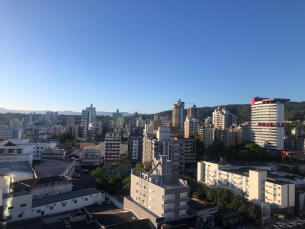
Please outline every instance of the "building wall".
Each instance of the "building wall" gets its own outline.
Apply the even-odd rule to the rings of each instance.
[[[9,193],[10,189],[10,177],[9,175],[1,176],[0,174],[0,189],[1,189],[3,194],[5,194]],[[0,206],[2,206],[1,203]]]
[[[72,191],[72,180],[64,180],[64,181],[48,183],[49,184],[36,185],[32,187],[31,192],[33,196],[33,199],[42,198],[48,196],[55,195]]]
[[[90,205],[97,203],[95,202],[105,201],[105,194],[98,193],[90,195],[87,195],[73,199],[68,199],[64,201],[58,202],[52,204],[31,208],[25,210],[12,212],[12,217],[10,221],[16,220],[20,220],[29,218],[38,217],[43,215],[47,215],[59,213],[81,208]],[[23,216],[22,217],[18,217],[18,215],[22,212],[23,212]],[[4,219],[7,219],[8,214],[4,214]],[[74,200],[78,201],[76,202],[76,204]]]
[[[20,217],[21,212],[25,212],[27,210],[32,208],[32,194],[28,193],[30,194],[19,196],[17,196],[9,198],[3,199],[3,200],[4,219],[11,215],[12,219],[18,220],[19,219],[24,219],[22,218],[26,215],[24,214],[21,216]],[[13,207],[13,209],[8,209],[11,207]],[[25,206],[21,206],[24,205],[25,203]]]

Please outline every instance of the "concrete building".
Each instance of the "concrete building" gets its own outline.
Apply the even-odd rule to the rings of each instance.
[[[133,116],[130,116],[129,127],[129,133],[134,133],[134,132],[137,127],[137,120],[139,117],[138,113],[136,112],[131,115]]]
[[[218,142],[221,142],[225,147],[229,147],[235,144],[241,144],[243,141],[243,134],[241,130],[242,129],[235,129],[217,130],[217,128],[215,132],[216,134],[216,140],[217,138]]]
[[[82,166],[95,167],[99,166],[101,162],[101,152],[98,150],[84,150],[82,153],[82,157],[81,155],[80,159]]]
[[[205,126],[201,126],[201,128],[199,130],[199,135],[200,135],[202,140],[205,147],[205,149],[209,148],[213,143],[216,138],[216,132],[215,134],[216,129],[214,128],[212,124]]]
[[[0,190],[0,209],[4,211],[0,211],[1,221],[3,217],[3,219],[9,221],[21,220],[44,216],[45,215],[50,215],[58,213],[70,211],[75,209],[79,209],[86,206],[94,204],[101,201],[105,201],[105,194],[101,192],[95,188],[88,188],[75,191],[63,193],[55,195],[47,196],[43,198],[33,198],[33,194],[27,191],[14,192],[10,193],[4,194]]]
[[[42,162],[53,159],[65,159],[66,151],[63,149],[48,149],[41,151],[41,160]]]
[[[15,182],[10,184],[10,188],[11,192],[19,192],[24,190],[29,192],[33,195],[33,199],[42,198],[53,195],[70,192],[72,191],[72,180],[70,177],[64,176],[51,176],[49,177],[37,178]]]
[[[160,156],[160,160],[154,159],[138,174],[131,173],[130,198],[124,198],[124,208],[132,211],[140,218],[150,218],[151,222],[156,226],[158,225],[157,218],[163,217],[163,222],[177,220],[189,217],[187,213],[189,207],[187,202],[189,199],[188,195],[189,191],[189,187],[186,181],[178,178],[172,175],[173,167],[173,162],[166,159],[166,156]],[[152,165],[152,170],[147,172],[147,166]]]
[[[68,118],[67,116],[67,126],[74,126],[75,125],[74,118],[73,116],[69,116]]]
[[[21,139],[21,129],[0,129],[0,139]]]
[[[120,134],[124,133],[123,132],[124,118],[123,113],[119,113],[119,109],[117,109],[116,113],[113,113],[112,116],[113,124],[114,132],[116,132]]]
[[[214,127],[221,130],[224,130],[228,128],[232,127],[236,128],[236,115],[230,113],[229,110],[219,107],[213,112],[212,116],[213,122]]]
[[[187,116],[185,121],[184,124],[184,136],[185,138],[189,138],[192,134],[194,131],[194,133],[198,133],[199,129],[199,123],[198,119],[197,119],[192,116]]]
[[[132,134],[131,132],[128,141],[128,158],[131,162],[135,162],[137,163],[142,161],[143,151],[143,128],[137,127]]]
[[[8,158],[10,156],[4,156],[0,158],[3,159],[13,159],[11,160],[1,160],[0,163],[0,172],[8,175],[9,177],[10,175],[10,182],[14,182],[22,180],[33,179],[34,177],[34,172],[31,165],[28,161],[18,161],[19,156]]]
[[[9,120],[9,125],[10,129],[21,129],[24,125],[24,120],[22,119],[11,119],[13,120]]]
[[[284,209],[293,214],[295,203],[295,184],[282,177],[270,172],[271,166],[263,165],[259,163],[249,163],[245,165],[243,163],[232,166],[231,164],[224,161],[218,162],[213,162],[203,161],[197,163],[197,181],[202,182],[209,186],[226,188],[236,194],[245,193],[248,199],[260,205],[263,203],[267,204],[269,208],[278,209]]]
[[[243,137],[242,137],[244,142],[244,140],[252,141],[250,140],[252,140],[251,127],[251,123],[247,123],[249,122],[241,124],[238,128],[239,129],[242,131]]]
[[[39,140],[39,130],[37,129],[22,129],[22,131],[21,138],[24,139],[29,139],[30,142],[38,142]]]
[[[292,129],[291,134],[293,136],[300,136],[304,135],[304,131],[300,129],[300,126],[299,126],[296,128]]]
[[[291,100],[287,99],[269,98],[262,98],[256,97],[252,98],[251,115],[251,120],[252,140],[256,143],[262,147],[265,147],[272,150],[284,150],[284,133],[285,135],[284,126],[284,103]]]
[[[120,154],[121,136],[116,132],[107,132],[105,136],[105,164],[112,164],[115,160],[120,158]]]
[[[190,108],[187,108],[187,116],[194,116],[192,117],[199,120],[200,118],[199,112],[199,108],[196,107],[196,105],[194,105]]]
[[[151,135],[144,135],[143,144],[143,156],[142,160],[143,162],[152,160],[154,158],[158,159],[160,155],[165,155],[168,160],[173,160],[173,173],[178,174],[181,172],[185,172],[185,163],[191,163],[195,162],[196,143],[195,139],[189,139],[185,138],[181,139],[174,136],[171,136],[170,132],[170,128],[166,127],[159,127],[157,132],[157,136]]]
[[[172,118],[172,122],[174,127],[178,127],[181,130],[183,130],[184,126],[183,124],[184,122],[184,102],[181,102],[181,99],[179,98],[176,103],[176,104],[173,105]]]
[[[89,127],[89,123],[95,122],[96,118],[96,108],[93,107],[93,104],[91,104],[91,106],[86,108],[85,110],[82,110],[82,123],[81,121],[82,127],[82,131],[83,129],[82,136],[84,138],[86,138],[88,133]]]

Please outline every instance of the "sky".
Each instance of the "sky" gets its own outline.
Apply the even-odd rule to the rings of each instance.
[[[305,0],[246,0],[148,0],[30,0],[24,1],[0,0],[0,107],[8,109],[30,110],[79,111],[93,104],[98,111],[113,111],[118,110],[128,112],[153,113],[171,109],[178,98],[185,102],[185,109],[195,103],[196,107],[251,103],[251,98],[257,96],[275,98],[288,98],[292,101],[304,101],[305,65]]]

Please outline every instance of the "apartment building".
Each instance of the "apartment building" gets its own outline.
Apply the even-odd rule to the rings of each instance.
[[[128,145],[128,157],[131,162],[142,162],[143,144],[143,136],[129,136]]]
[[[120,113],[118,108],[116,112],[112,114],[113,125],[114,131],[120,134],[124,133],[123,132],[124,118],[123,113]]]
[[[185,172],[185,163],[191,163],[195,162],[196,143],[195,139],[183,138],[178,138],[175,136],[171,136],[169,127],[159,127],[156,135],[147,135],[149,134],[144,135],[143,144],[143,162],[152,160],[154,158],[158,159],[160,155],[164,155],[168,157],[166,158],[173,161],[173,173],[178,174],[181,172]]]
[[[67,116],[67,126],[74,126],[75,125],[74,118],[73,116],[69,116],[68,118]]]
[[[136,112],[131,115],[133,116],[130,116],[129,127],[129,133],[134,133],[134,132],[137,127],[137,120],[139,117],[138,113]]]
[[[184,124],[184,136],[185,138],[189,138],[192,134],[194,131],[194,133],[198,133],[199,129],[199,123],[198,119],[197,119],[192,116],[187,116],[185,121]]]
[[[119,133],[117,132],[107,132],[105,136],[105,164],[112,164],[115,160],[120,158],[120,153],[121,137]]]
[[[245,193],[247,198],[252,201],[259,204],[264,203],[268,204],[272,208],[284,209],[293,214],[295,203],[295,184],[282,177],[272,173],[268,169],[272,168],[258,163],[249,163],[246,165],[241,164],[233,166],[231,164],[224,161],[218,162],[213,162],[203,161],[197,163],[197,181],[202,182],[209,186],[226,188],[236,194]]]
[[[212,116],[213,122],[214,127],[221,130],[224,130],[231,127],[235,127],[236,129],[236,115],[230,113],[229,110],[219,107],[213,112]]]
[[[225,147],[229,147],[235,144],[239,144],[243,142],[243,134],[241,129],[235,129],[229,128],[231,129],[221,130],[217,130],[216,128],[216,139],[217,139],[219,143],[220,141]]]
[[[148,218],[155,218],[152,223],[156,224],[156,218],[160,217],[164,217],[164,221],[169,221],[181,219],[188,217],[187,210],[189,209],[187,201],[189,200],[188,194],[189,192],[189,187],[186,181],[178,178],[172,175],[173,169],[173,162],[168,160],[166,156],[160,156],[160,159],[154,159],[138,174],[134,174],[133,169],[131,173],[130,199],[124,199],[124,209],[132,210],[138,214],[148,214]],[[150,165],[152,166],[152,170],[147,172],[146,168]],[[139,212],[140,207],[144,213]],[[141,215],[137,217],[142,217]]]
[[[184,127],[183,122],[184,124],[184,102],[182,102],[180,98],[179,98],[176,103],[177,104],[173,104],[172,119],[173,126],[179,128],[181,130],[183,130]]]
[[[239,129],[242,131],[242,139],[245,140],[251,141],[252,140],[251,127],[251,123],[247,123],[249,122],[241,124],[238,128]]]
[[[204,145],[206,149],[210,147],[213,143],[216,138],[216,132],[215,134],[216,129],[214,128],[212,124],[208,125],[202,125],[199,130],[199,135],[200,135]]]
[[[271,98],[262,98],[256,97],[252,99],[251,114],[251,120],[252,140],[256,143],[262,147],[265,147],[269,149],[276,150],[284,150],[284,137],[285,133],[284,126],[284,103],[291,100],[287,99]]]
[[[200,119],[199,112],[199,108],[197,108],[195,104],[190,108],[187,108],[187,116],[194,116],[192,117],[199,120]]]
[[[9,121],[9,125],[10,129],[21,129],[24,125],[24,120],[22,119],[10,119]]]
[[[93,104],[91,104],[91,106],[86,108],[85,110],[82,110],[82,118],[81,122],[82,126],[82,131],[83,138],[86,138],[88,133],[89,127],[89,123],[91,123],[95,122],[96,118],[96,108],[93,107]]]

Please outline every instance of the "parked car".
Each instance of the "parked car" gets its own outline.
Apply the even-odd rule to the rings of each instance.
[[[72,181],[78,181],[80,179],[74,178],[72,178]]]
[[[102,204],[104,203],[100,201],[100,202],[95,203],[100,206],[104,205]]]
[[[111,204],[113,203],[109,200],[107,200],[106,202],[107,204]]]

